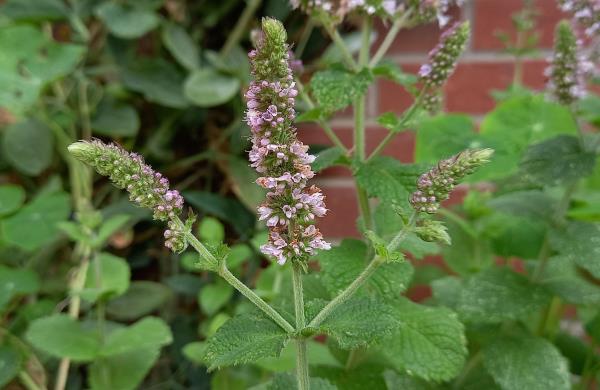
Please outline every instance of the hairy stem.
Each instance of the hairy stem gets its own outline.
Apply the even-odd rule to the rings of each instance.
[[[300,266],[296,264],[293,264],[293,288],[296,323],[296,330],[301,331],[306,325],[304,306],[302,276],[302,270]],[[296,372],[298,387],[299,390],[309,390],[309,376],[306,339],[300,336],[296,338],[297,352],[297,361]]]
[[[358,277],[345,289],[322,309],[308,325],[308,327],[317,327],[334,311],[336,307],[349,299],[369,278],[378,268],[381,264],[385,263],[385,259],[376,255]],[[390,252],[396,251],[414,225],[417,216],[417,212],[413,212],[408,222],[392,240],[387,246],[387,250]]]
[[[229,35],[225,43],[219,52],[219,56],[223,58],[227,56],[234,46],[238,44],[242,37],[250,20],[253,16],[257,9],[261,5],[261,0],[248,0],[244,9],[242,13],[237,21],[235,26],[233,30]]]
[[[346,44],[343,40],[335,26],[325,20],[321,20],[323,25],[331,39],[340,51],[347,65],[353,70],[357,70],[357,65],[351,53]]]
[[[288,333],[294,333],[295,330],[293,326],[287,321],[273,308],[230,272],[223,261],[218,270],[218,274],[222,277],[233,287],[237,290],[254,304],[267,315],[276,323]],[[218,264],[218,260],[213,255],[191,232],[185,232],[186,239],[189,243],[203,259],[212,264]],[[180,228],[184,227],[183,223],[178,218],[176,221]]]
[[[394,22],[383,41],[379,47],[369,63],[369,67],[372,68],[376,66],[379,62],[385,55],[394,41],[398,33],[406,24],[410,17],[412,13],[412,9],[410,9]]]

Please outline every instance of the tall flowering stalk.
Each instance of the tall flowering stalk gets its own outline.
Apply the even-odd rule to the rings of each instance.
[[[557,25],[555,36],[554,52],[549,66],[546,71],[546,75],[549,77],[548,88],[553,97],[559,102],[563,104],[568,105],[578,100],[587,94],[586,87],[586,80],[593,70],[594,66],[583,51],[581,40],[577,39],[571,25],[566,21],[562,21]]]
[[[68,147],[69,152],[79,160],[93,167],[100,175],[107,176],[117,187],[129,191],[130,200],[141,206],[152,210],[154,219],[168,222],[169,229],[165,231],[165,246],[176,252],[180,252],[185,249],[186,244],[177,222],[184,204],[183,198],[178,191],[169,189],[169,181],[160,173],[153,170],[139,154],[129,152],[115,144],[106,144],[98,140],[76,142]]]
[[[574,21],[578,26],[582,27],[586,36],[593,39],[600,31],[600,2],[596,0],[558,0],[562,11],[573,13]]]
[[[410,203],[417,212],[423,212],[431,214],[435,213],[440,207],[440,203],[447,199],[454,186],[462,179],[466,176],[474,172],[478,167],[487,162],[493,153],[492,149],[477,149],[473,150],[466,150],[456,155],[441,161],[433,168],[420,176],[417,182],[417,189],[412,195],[410,199]]]
[[[289,64],[289,50],[286,41],[287,35],[283,27],[278,21],[266,18],[263,22],[263,31],[258,40],[256,49],[251,51],[249,55],[254,79],[245,94],[248,109],[246,119],[252,133],[252,148],[249,154],[251,164],[261,176],[256,180],[257,184],[268,190],[265,202],[258,208],[259,220],[265,220],[270,231],[268,243],[261,247],[262,253],[274,257],[280,265],[290,260],[303,263],[318,249],[329,249],[330,245],[322,239],[322,235],[314,225],[314,219],[325,215],[327,211],[324,202],[324,196],[316,186],[308,186],[308,182],[314,175],[310,165],[315,157],[307,153],[308,147],[300,142],[297,138],[293,122],[295,118],[295,98],[298,94]]]

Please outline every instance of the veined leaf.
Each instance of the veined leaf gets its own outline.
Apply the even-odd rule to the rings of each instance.
[[[367,163],[359,165],[356,174],[356,178],[360,186],[364,188],[371,197],[379,197],[382,201],[393,202],[397,202],[401,205],[408,202],[409,194],[416,189],[416,183],[418,178],[426,169],[425,167],[412,164],[404,164],[390,157],[376,157]]]
[[[519,336],[515,337],[499,337],[483,348],[483,365],[503,390],[545,390],[549,389],[558,390],[567,390],[571,388],[567,361],[553,345],[545,339],[528,336]]]
[[[595,277],[600,278],[600,224],[581,222],[570,222],[564,230],[555,230],[551,231],[551,246],[560,253],[566,255],[571,256],[578,265],[588,271]]]
[[[252,362],[257,359],[263,357],[278,356],[290,336],[276,324],[261,313],[252,313],[237,316],[231,319],[221,326],[213,336],[207,341],[204,359],[209,366],[210,370],[221,367]]]
[[[343,109],[349,105],[358,97],[365,94],[373,78],[369,70],[364,70],[358,73],[353,73],[342,69],[332,68],[315,73],[310,82],[310,87],[313,95],[319,107],[326,112],[331,113]]]

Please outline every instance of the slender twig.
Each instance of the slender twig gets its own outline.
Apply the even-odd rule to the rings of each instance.
[[[305,26],[301,36],[296,47],[295,54],[296,59],[300,59],[303,53],[315,27],[315,23],[313,19],[309,18]]]
[[[302,268],[297,264],[292,264],[293,276],[293,288],[295,308],[296,326],[296,330],[299,331],[305,327],[305,318],[303,292],[302,275]],[[297,353],[297,359],[296,372],[298,387],[299,390],[309,390],[309,374],[307,352],[307,345],[306,338],[302,337],[296,337]]]
[[[340,51],[347,65],[353,70],[357,70],[357,64],[354,59],[351,53],[346,44],[342,38],[339,34],[338,29],[326,20],[321,20],[324,27],[330,37],[336,46]]]
[[[20,382],[24,385],[27,390],[45,390],[45,386],[39,386],[28,373],[27,371],[23,370],[18,373]]]
[[[248,0],[245,7],[234,28],[228,36],[227,40],[220,50],[219,55],[221,58],[225,58],[229,53],[235,45],[239,43],[241,39],[243,34],[246,30],[247,25],[261,3],[261,0]]]
[[[369,67],[372,68],[376,66],[379,62],[385,55],[394,41],[398,33],[406,24],[410,17],[412,13],[412,9],[410,9],[405,13],[393,23],[389,31],[369,63]]]
[[[387,259],[377,256],[375,256],[359,276],[345,289],[321,310],[308,325],[309,328],[318,327],[338,306],[348,300],[369,278]],[[388,252],[392,252],[397,250],[406,237],[406,236],[411,230],[417,218],[417,213],[413,212],[407,223],[386,247]]]

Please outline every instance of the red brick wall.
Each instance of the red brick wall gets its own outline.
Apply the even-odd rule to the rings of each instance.
[[[468,113],[478,119],[495,105],[489,93],[494,89],[504,89],[510,84],[513,76],[513,64],[510,56],[502,52],[503,45],[495,35],[499,30],[513,34],[511,15],[522,7],[523,0],[467,0],[467,4],[454,15],[472,23],[472,37],[456,71],[445,86],[445,103],[447,111]],[[352,180],[346,168],[331,168],[319,174],[317,181],[327,195],[329,214],[320,221],[320,226],[326,236],[332,239],[358,235],[355,225],[358,211]],[[379,114],[390,111],[401,113],[411,102],[410,96],[399,86],[387,81],[381,81],[369,90],[367,106],[367,143],[368,151],[372,150],[387,132],[374,121]],[[561,15],[556,6],[556,0],[536,0],[536,6],[539,12],[537,28],[540,35],[540,51],[538,57],[525,60],[523,74],[524,84],[540,90],[544,85],[545,60],[552,46],[553,30]],[[428,25],[399,33],[387,56],[401,65],[405,71],[415,72],[427,56],[428,51],[437,43],[440,32],[436,25]],[[384,154],[396,157],[405,163],[413,161],[414,136],[410,133],[402,133],[385,150]],[[352,118],[347,113],[333,119],[332,125],[343,142],[349,146],[352,141]],[[328,139],[315,124],[299,128],[299,135],[306,144],[330,145]],[[385,26],[377,26],[379,41],[374,44],[375,49],[385,34]]]

